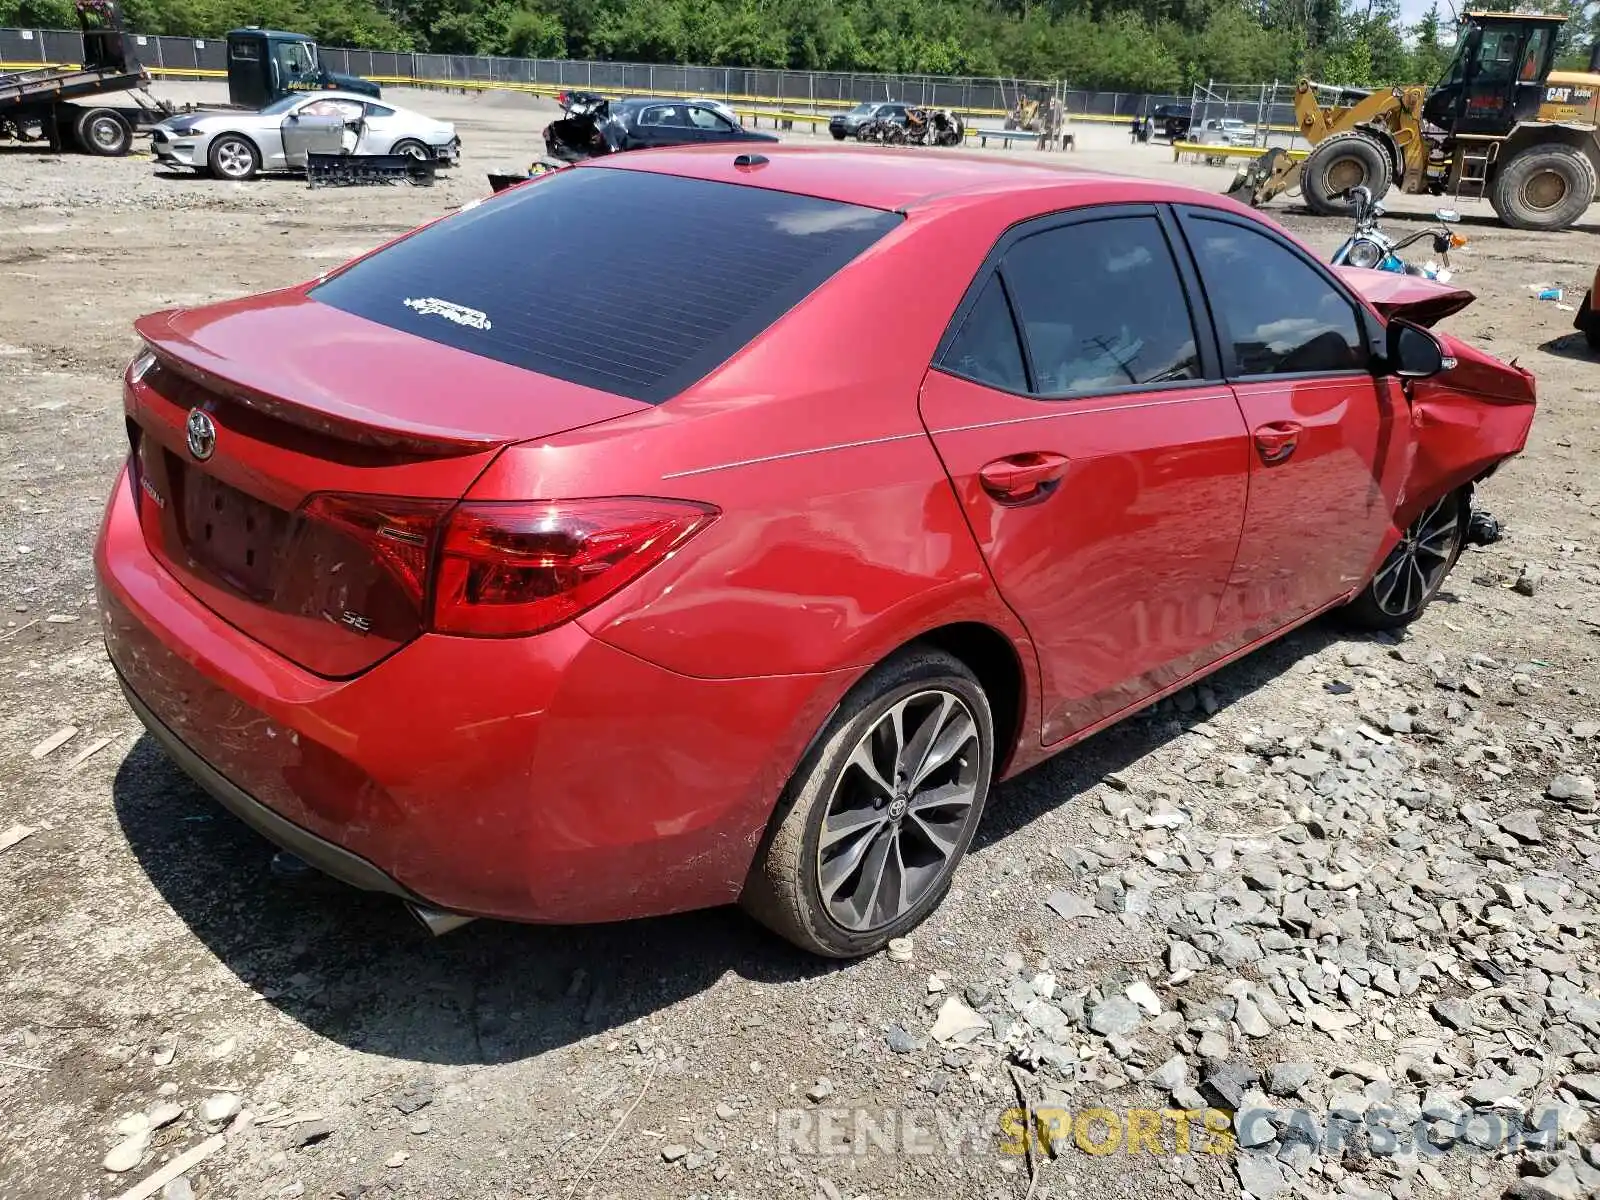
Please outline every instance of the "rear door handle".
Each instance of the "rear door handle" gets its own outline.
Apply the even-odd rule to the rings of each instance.
[[[1292,456],[1297,446],[1302,427],[1298,422],[1285,421],[1271,423],[1258,427],[1253,434],[1259,457],[1265,465],[1276,465],[1284,462]]]
[[[1054,452],[1025,452],[993,461],[983,466],[978,473],[981,486],[992,498],[1003,504],[1016,505],[1043,498],[1054,488],[1070,467],[1070,458]]]

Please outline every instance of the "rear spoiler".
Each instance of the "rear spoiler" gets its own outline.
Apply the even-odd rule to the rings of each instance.
[[[1355,267],[1336,267],[1340,277],[1386,319],[1399,318],[1427,327],[1468,307],[1477,298],[1473,292],[1449,284],[1402,273]]]

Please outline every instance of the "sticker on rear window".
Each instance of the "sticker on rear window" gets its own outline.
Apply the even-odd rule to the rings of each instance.
[[[421,315],[434,315],[441,316],[457,324],[483,331],[493,330],[487,313],[435,297],[407,298],[403,303]]]

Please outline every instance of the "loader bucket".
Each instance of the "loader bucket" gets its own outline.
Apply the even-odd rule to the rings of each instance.
[[[1278,177],[1288,170],[1291,164],[1286,161],[1286,152],[1280,147],[1274,147],[1239,171],[1230,187],[1225,194],[1238,202],[1255,207],[1268,200],[1282,190],[1284,186],[1278,186]]]

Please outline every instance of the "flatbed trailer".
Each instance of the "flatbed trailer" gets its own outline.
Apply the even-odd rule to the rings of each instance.
[[[143,72],[60,68],[0,76],[0,134],[8,133],[17,140],[47,142],[54,151],[74,146],[87,153],[105,156],[127,155],[135,133],[171,115],[172,109],[147,94],[149,79]],[[126,103],[115,93],[129,93],[135,102]]]
[[[74,145],[85,152],[102,156],[120,156],[130,152],[135,132],[156,123],[172,113],[174,109],[149,94],[150,77],[132,53],[114,0],[78,0],[76,7],[84,41],[84,64],[74,67],[49,67],[0,76],[0,134],[25,142],[44,142],[56,151]]]

